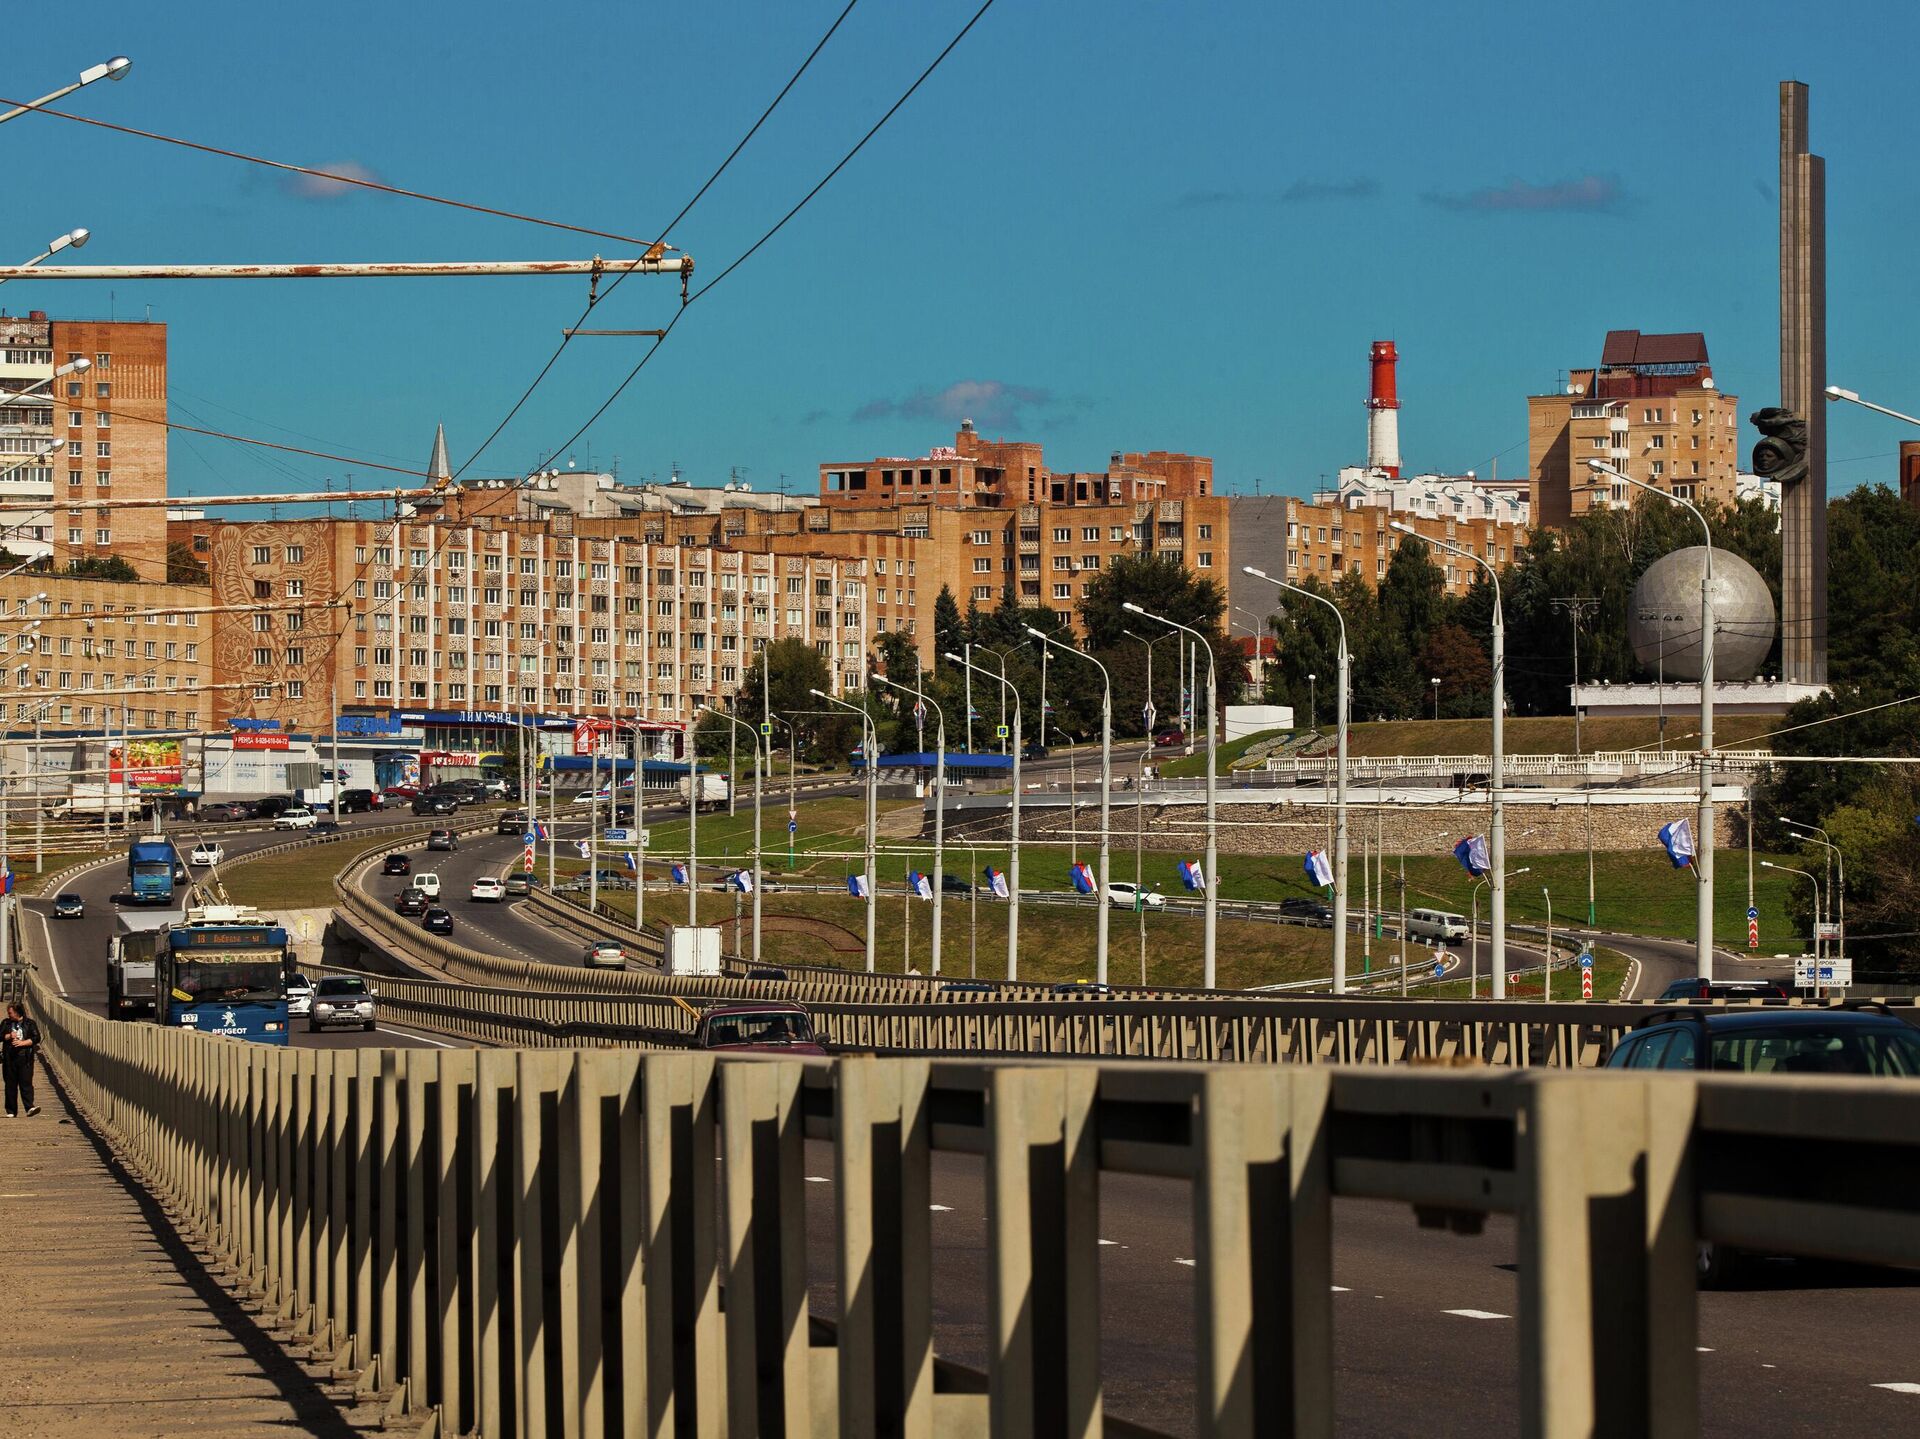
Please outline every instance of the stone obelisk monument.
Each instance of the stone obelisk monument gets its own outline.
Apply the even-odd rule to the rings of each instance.
[[[1808,86],[1800,81],[1780,83],[1780,317],[1781,405],[1806,421],[1808,474],[1782,493],[1782,678],[1790,683],[1824,685],[1827,679],[1827,509],[1825,176],[1823,159],[1808,152]]]

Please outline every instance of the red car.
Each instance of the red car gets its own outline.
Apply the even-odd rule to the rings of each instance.
[[[1184,746],[1187,742],[1186,733],[1181,729],[1175,728],[1163,731],[1153,737],[1153,747],[1158,748],[1164,748]]]
[[[410,801],[418,796],[419,792],[418,787],[404,784],[388,786],[381,791],[381,795],[386,802],[399,801]]]

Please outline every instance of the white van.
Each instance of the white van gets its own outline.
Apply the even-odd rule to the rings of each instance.
[[[437,900],[441,893],[441,882],[437,872],[427,871],[413,875],[410,886],[431,899]]]
[[[1466,940],[1470,934],[1467,920],[1463,915],[1432,909],[1422,908],[1410,911],[1407,922],[1407,932],[1410,937],[1434,938],[1443,941]]]

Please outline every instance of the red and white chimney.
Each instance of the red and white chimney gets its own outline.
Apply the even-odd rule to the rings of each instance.
[[[1398,437],[1397,412],[1399,408],[1396,375],[1397,356],[1394,341],[1374,341],[1371,350],[1371,387],[1368,402],[1368,468],[1398,478],[1401,464]]]

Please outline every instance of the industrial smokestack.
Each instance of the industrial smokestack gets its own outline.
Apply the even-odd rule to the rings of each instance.
[[[1374,341],[1371,350],[1371,388],[1368,402],[1368,468],[1397,478],[1400,472],[1397,412],[1399,407],[1396,376],[1397,355],[1394,341]]]

